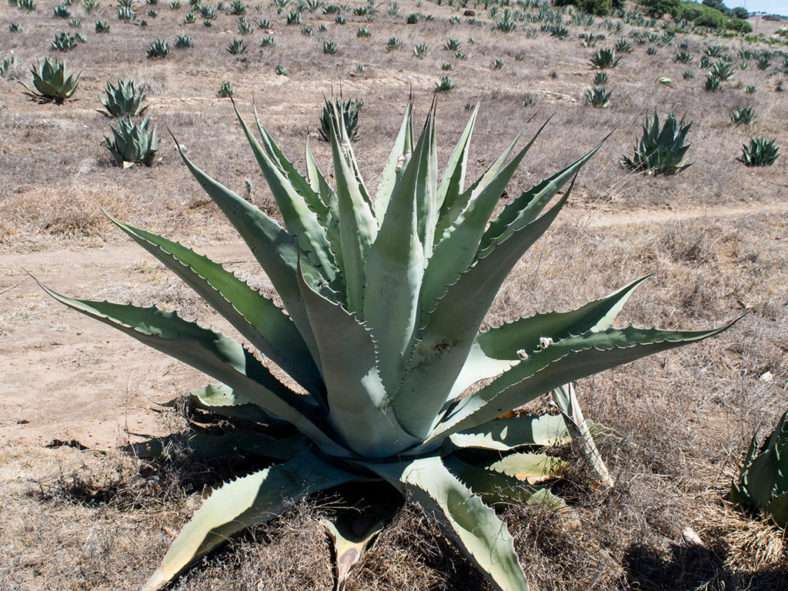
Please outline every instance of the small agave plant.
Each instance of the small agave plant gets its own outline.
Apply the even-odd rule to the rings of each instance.
[[[150,123],[147,118],[139,122],[133,122],[129,119],[121,118],[118,122],[118,127],[110,126],[114,139],[104,138],[105,147],[111,152],[117,163],[125,167],[130,163],[150,165],[158,150],[159,143],[155,128],[150,130]]]
[[[335,188],[320,170],[307,143],[305,177],[300,174],[257,120],[258,139],[235,109],[242,128],[281,213],[284,226],[200,169],[180,152],[186,166],[243,237],[282,300],[283,309],[218,264],[173,241],[116,220],[120,228],[196,290],[271,363],[277,365],[292,379],[282,383],[246,345],[163,310],[68,298],[46,289],[58,300],[208,374],[218,382],[192,393],[204,408],[236,413],[278,428],[255,433],[255,448],[274,460],[273,465],[217,487],[180,532],[144,589],[158,590],[192,562],[242,529],[273,518],[298,498],[350,482],[415,502],[437,520],[498,591],[524,591],[529,587],[506,527],[490,505],[502,502],[549,502],[555,496],[520,480],[526,476],[550,477],[562,462],[521,450],[522,446],[566,441],[567,428],[561,416],[513,417],[511,410],[552,391],[568,406],[574,398],[564,385],[584,376],[715,335],[725,329],[691,332],[612,327],[613,320],[642,278],[573,311],[538,314],[480,332],[480,326],[510,270],[554,220],[569,199],[577,173],[599,146],[517,197],[491,220],[507,185],[538,135],[517,151],[518,136],[477,180],[466,187],[465,176],[477,110],[472,115],[439,180],[433,109],[419,138],[414,138],[409,106],[373,198],[361,176],[339,108],[330,122]],[[351,544],[331,525],[338,549]],[[351,551],[361,552],[375,530]],[[382,501],[376,492],[369,497],[373,505]]]
[[[149,106],[144,104],[147,95],[142,91],[135,88],[134,81],[127,81],[119,79],[116,87],[108,81],[105,91],[105,95],[101,100],[104,110],[98,111],[109,117],[142,117]]]
[[[738,477],[734,482],[728,496],[730,501],[746,509],[766,513],[779,527],[788,528],[788,413],[784,413],[773,433],[758,447],[757,439],[754,435]]]
[[[70,73],[68,60],[62,62],[46,57],[43,63],[36,63],[31,66],[31,72],[33,76],[33,83],[35,90],[20,82],[26,89],[25,94],[34,100],[40,103],[54,102],[56,104],[61,104],[73,95],[78,86],[81,73],[75,75]]]
[[[656,109],[652,116],[647,116],[643,128],[643,132],[640,140],[635,143],[633,158],[623,157],[619,162],[625,167],[631,170],[651,174],[658,174],[671,175],[679,173],[691,165],[685,161],[684,157],[690,145],[685,142],[692,123],[684,125],[684,119],[678,121],[672,110],[668,115],[662,127]]]

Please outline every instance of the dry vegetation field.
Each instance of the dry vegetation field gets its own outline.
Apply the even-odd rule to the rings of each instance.
[[[780,57],[763,71],[753,61],[719,92],[705,92],[700,58],[707,45],[722,45],[735,56],[741,41],[680,33],[670,42],[636,43],[628,32],[651,30],[623,24],[623,31],[566,23],[569,34],[563,41],[527,22],[511,33],[492,31],[489,13],[479,4],[474,25],[458,8],[425,1],[400,0],[396,16],[385,3],[371,20],[344,10],[345,25],[333,15],[304,11],[302,25],[285,25],[288,11],[247,1],[248,22],[269,18],[272,31],[247,34],[248,52],[236,57],[226,51],[240,19],[219,9],[211,27],[183,22],[190,6],[139,5],[136,25],[120,22],[110,1],[90,16],[76,1],[71,7],[81,29],[52,16],[55,0],[37,0],[37,10],[27,13],[4,1],[0,7],[0,59],[14,53],[18,67],[0,82],[0,542],[0,590],[135,589],[146,579],[208,486],[245,466],[202,464],[175,450],[167,462],[149,463],[119,451],[127,442],[191,429],[186,416],[155,405],[204,382],[204,376],[66,308],[44,295],[27,273],[67,295],[176,308],[202,324],[224,328],[195,294],[107,222],[100,209],[213,256],[261,289],[270,289],[242,242],[188,174],[165,128],[169,128],[197,164],[271,214],[276,210],[227,100],[215,96],[222,81],[231,81],[239,109],[249,116],[254,101],[264,124],[302,170],[306,135],[325,171],[331,150],[316,138],[322,97],[339,93],[364,100],[355,150],[370,186],[375,186],[411,92],[419,122],[426,115],[438,78],[449,74],[457,87],[437,95],[439,159],[445,161],[467,118],[466,104],[481,103],[468,177],[478,176],[520,129],[532,134],[548,117],[553,117],[513,180],[508,197],[569,163],[611,134],[581,175],[572,199],[554,226],[512,272],[487,322],[494,324],[538,311],[569,309],[648,273],[654,274],[631,299],[619,322],[691,329],[718,326],[748,312],[736,326],[716,338],[597,375],[576,384],[586,415],[615,433],[598,442],[617,484],[611,489],[594,487],[576,449],[556,450],[574,466],[570,475],[552,487],[576,509],[582,525],[573,528],[538,507],[510,507],[504,515],[534,590],[788,590],[788,544],[779,530],[730,506],[723,500],[753,432],[770,430],[788,406],[788,246],[788,161],[783,153],[771,167],[748,168],[736,160],[750,136],[765,136],[788,150],[788,94],[775,91],[785,74]],[[294,506],[285,516],[234,540],[174,582],[172,589],[332,589],[331,558],[319,517],[345,500],[329,494]],[[483,590],[481,577],[415,507],[409,507],[377,541],[348,588],[363,590]],[[153,166],[117,167],[101,142],[111,122],[98,112],[103,87],[121,77],[143,83],[162,142]],[[631,150],[646,115],[656,108],[663,117],[671,109],[691,123],[688,170],[671,177],[629,173],[617,162]],[[17,80],[30,83],[29,64],[48,55],[66,59],[83,75],[74,98],[59,106],[30,102]],[[609,74],[610,108],[594,109],[583,98],[595,75],[578,33],[606,34],[597,49],[626,38],[633,48]],[[172,50],[164,59],[146,59],[146,48],[158,37],[172,44],[177,34],[190,34],[194,48]],[[60,30],[83,30],[88,40],[64,55],[48,47]],[[753,106],[758,118],[752,126],[732,126],[728,114],[741,106]],[[449,38],[460,40],[466,60],[442,48]],[[681,42],[693,56],[691,65],[673,62]],[[92,32],[99,17],[112,25],[108,35]],[[405,17],[414,11],[434,18],[409,25]],[[385,51],[390,37],[402,39],[402,50]],[[322,53],[323,40],[337,43],[336,55]],[[421,42],[430,49],[422,60],[411,52]],[[267,33],[276,39],[273,47],[258,46]],[[544,403],[533,403],[522,412],[546,410]],[[369,27],[371,37],[356,37],[358,27]],[[9,23],[18,21],[23,31],[10,34]]]

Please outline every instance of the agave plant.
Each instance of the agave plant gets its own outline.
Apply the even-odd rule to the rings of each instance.
[[[341,114],[343,119],[343,123],[348,139],[354,141],[358,139],[359,133],[358,120],[361,109],[363,108],[364,102],[362,98],[352,98],[345,101],[337,100],[332,104],[328,99],[321,110],[319,134],[322,140],[330,142],[332,126],[338,125],[334,119],[337,113]]]
[[[336,42],[332,41],[324,41],[322,48],[323,53],[331,55],[337,54],[338,50],[338,46]]]
[[[247,50],[247,45],[243,39],[238,38],[231,41],[225,49],[232,55],[237,55],[245,53]]]
[[[193,41],[189,35],[178,35],[175,41],[174,46],[177,50],[178,49],[192,48],[194,45]]]
[[[156,39],[150,45],[147,50],[147,57],[152,59],[157,58],[162,58],[166,57],[169,53],[169,45],[166,40]]]
[[[254,33],[255,27],[244,17],[240,17],[237,29],[237,33],[242,35],[246,35]]]
[[[35,0],[16,0],[16,4],[17,8],[31,12],[36,10],[36,4]]]
[[[735,66],[734,66],[728,62],[723,61],[712,64],[709,74],[723,81],[728,81],[735,77]]]
[[[61,18],[66,19],[71,17],[71,11],[67,5],[63,4],[64,5],[57,5],[53,10],[52,14],[54,18]]]
[[[118,122],[118,127],[110,126],[113,136],[113,140],[105,136],[104,140],[105,146],[113,156],[118,164],[125,166],[129,163],[138,163],[150,165],[157,152],[159,145],[155,127],[151,131],[149,120],[146,118],[140,122],[133,122],[129,119],[121,118]]]
[[[738,477],[734,482],[728,496],[730,501],[748,510],[764,513],[782,528],[788,527],[788,412],[782,416],[775,429],[759,448],[756,436],[753,437]]]
[[[742,144],[742,156],[737,159],[748,166],[770,166],[777,160],[779,149],[774,140],[767,140],[762,137],[752,137],[749,144]]]
[[[590,61],[592,66],[598,69],[614,68],[619,62],[621,58],[616,57],[614,49],[606,48],[596,50]]]
[[[98,20],[95,24],[95,32],[100,34],[101,33],[109,33],[110,29],[110,25],[107,20]]]
[[[502,283],[524,252],[544,233],[569,199],[573,182],[553,206],[547,207],[599,148],[594,149],[518,197],[488,223],[508,183],[536,137],[515,153],[519,135],[476,182],[464,187],[475,110],[438,182],[434,114],[429,115],[420,138],[415,143],[409,106],[373,201],[362,179],[339,111],[332,121],[331,142],[336,188],[331,187],[306,146],[307,179],[301,175],[258,121],[259,142],[239,113],[238,118],[283,217],[284,226],[202,171],[181,152],[185,165],[244,238],[281,298],[285,311],[216,263],[175,242],[118,221],[116,225],[193,287],[254,346],[304,390],[300,395],[279,380],[242,344],[160,309],[75,299],[47,290],[56,299],[202,371],[220,382],[192,393],[205,406],[247,414],[257,422],[292,425],[284,440],[281,427],[268,436],[258,432],[255,446],[279,462],[217,488],[177,536],[144,590],[159,589],[200,556],[247,526],[273,518],[289,501],[349,482],[390,490],[423,506],[499,591],[525,591],[528,586],[507,529],[486,501],[548,502],[557,497],[517,479],[524,475],[552,476],[561,462],[515,450],[519,446],[558,441],[567,431],[563,417],[504,418],[500,415],[556,389],[557,399],[572,402],[572,391],[562,386],[583,376],[712,336],[724,329],[693,332],[611,327],[614,318],[642,278],[572,312],[541,314],[479,332],[480,326]],[[479,460],[478,449],[500,453],[492,462]],[[482,379],[486,384],[467,395],[462,393]]]
[[[429,49],[427,45],[423,43],[415,45],[412,51],[413,56],[417,58],[422,59],[429,53]]]
[[[750,125],[755,119],[755,114],[752,107],[742,107],[734,110],[730,115],[730,119],[733,125]]]
[[[461,45],[460,41],[455,38],[450,38],[444,43],[443,47],[445,50],[452,51],[456,51],[461,49]]]
[[[690,54],[682,51],[675,54],[674,61],[678,63],[682,63],[686,64],[691,63],[692,59]]]
[[[72,49],[77,46],[77,42],[74,36],[67,32],[61,31],[60,33],[56,34],[50,46],[53,49],[64,52]]]
[[[587,103],[596,108],[608,108],[612,93],[607,90],[605,86],[596,86],[586,90],[585,96]]]
[[[136,13],[134,9],[135,8],[122,6],[117,10],[117,18],[122,21],[132,21],[136,19]]]
[[[388,52],[401,49],[402,45],[402,41],[396,37],[391,37],[388,41],[386,47],[386,51]]]
[[[655,109],[653,116],[647,116],[643,128],[642,137],[635,145],[633,158],[622,157],[620,163],[631,170],[653,174],[673,175],[687,168],[690,164],[685,161],[684,157],[690,145],[686,143],[687,135],[692,124],[684,125],[684,118],[679,123],[672,110],[665,121],[664,126],[660,126],[659,117]]]
[[[614,50],[619,53],[632,53],[632,47],[625,39],[621,39],[614,45]]]
[[[217,92],[217,96],[221,98],[228,98],[234,96],[235,93],[232,85],[230,81],[225,81],[220,84],[219,90],[218,88]]]
[[[445,92],[453,90],[455,88],[455,84],[453,80],[450,76],[446,75],[441,77],[435,85],[436,92]]]
[[[708,73],[705,79],[704,88],[706,91],[713,92],[721,92],[723,89],[721,80],[716,76],[710,73]]]
[[[607,72],[603,71],[599,71],[595,73],[593,82],[595,86],[604,86],[608,81],[608,76]]]
[[[265,36],[261,39],[260,46],[263,47],[271,47],[275,45],[275,41],[274,37],[269,35],[270,36]]]
[[[143,91],[136,89],[133,81],[126,81],[120,78],[115,87],[108,81],[105,91],[105,96],[101,100],[104,110],[100,112],[109,117],[134,117],[143,116],[148,107],[147,105],[143,105],[146,96]]]
[[[31,89],[22,83],[26,90],[25,94],[40,103],[53,102],[57,104],[61,104],[73,95],[78,86],[81,73],[74,75],[70,73],[68,61],[61,62],[46,57],[43,63],[34,63],[31,68],[35,90]]]
[[[9,78],[16,72],[17,64],[16,56],[12,54],[8,57],[6,57],[0,60],[0,77],[5,78]]]

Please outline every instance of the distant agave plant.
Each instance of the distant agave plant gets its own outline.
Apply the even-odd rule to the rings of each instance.
[[[615,56],[615,50],[608,48],[605,48],[596,50],[590,61],[591,64],[594,68],[601,69],[613,68],[618,64],[621,58]]]
[[[149,106],[143,104],[147,95],[142,91],[138,91],[135,87],[134,81],[126,81],[120,78],[115,87],[108,81],[105,91],[105,96],[101,100],[104,110],[98,111],[109,117],[134,117],[143,116]]]
[[[788,527],[788,412],[782,416],[775,429],[759,448],[756,436],[753,436],[748,452],[742,465],[738,477],[734,482],[728,496],[730,501],[748,510],[764,513],[782,528]]]
[[[574,177],[599,146],[519,196],[491,219],[507,186],[536,137],[515,153],[519,135],[477,181],[464,186],[475,110],[438,181],[434,113],[415,142],[409,107],[381,176],[374,202],[364,183],[339,111],[332,120],[331,143],[336,187],[331,187],[306,146],[307,179],[299,173],[259,122],[260,141],[237,115],[281,214],[284,226],[202,171],[181,152],[185,165],[241,234],[272,283],[287,311],[216,263],[175,242],[118,221],[116,225],[189,284],[253,345],[303,388],[302,395],[276,379],[256,355],[235,340],[160,309],[75,299],[47,290],[56,299],[202,371],[220,381],[190,393],[200,407],[226,416],[247,417],[257,428],[246,432],[258,455],[270,457],[270,466],[217,487],[177,537],[143,590],[159,590],[196,559],[246,527],[274,518],[292,501],[348,482],[361,489],[386,523],[407,498],[423,507],[498,591],[525,591],[529,587],[506,527],[490,505],[505,503],[539,503],[558,510],[567,506],[549,491],[524,481],[553,478],[565,471],[565,461],[521,450],[525,446],[566,443],[570,429],[562,415],[506,418],[504,414],[551,391],[563,406],[573,398],[567,382],[717,334],[724,329],[690,332],[611,327],[614,319],[642,278],[571,312],[538,314],[480,332],[483,321],[509,271],[552,223],[570,197]],[[376,522],[351,549],[358,556],[381,526]],[[330,525],[337,549],[349,547],[341,528]],[[550,207],[556,193],[569,183],[565,193]],[[484,385],[463,394],[480,380]]]
[[[748,125],[752,123],[755,119],[755,115],[754,111],[752,107],[742,107],[734,110],[730,115],[730,119],[733,124],[737,126],[740,125]]]
[[[752,137],[749,144],[742,144],[742,155],[737,159],[747,166],[752,166],[756,167],[765,166],[771,166],[776,160],[779,154],[779,149],[774,140],[767,140],[762,137]]]
[[[587,103],[596,108],[607,108],[609,105],[612,92],[609,92],[605,86],[596,86],[586,90],[585,96]]]
[[[155,58],[162,58],[166,57],[169,53],[169,45],[166,40],[156,39],[150,45],[147,50],[147,57],[152,59]]]
[[[150,165],[158,150],[159,144],[155,127],[151,131],[150,123],[147,118],[139,122],[133,122],[129,119],[121,118],[118,122],[118,127],[110,126],[113,136],[112,140],[105,136],[104,141],[105,146],[110,152],[118,164],[125,166],[130,163]]]
[[[655,109],[653,116],[647,116],[643,129],[642,137],[635,145],[633,158],[623,157],[619,163],[633,171],[644,172],[651,174],[673,175],[680,172],[691,165],[685,161],[684,157],[690,145],[686,143],[687,135],[692,124],[684,125],[684,118],[679,123],[672,110],[665,121],[664,126],[660,126],[659,117]]]
[[[57,104],[61,104],[73,95],[78,86],[81,73],[74,75],[70,73],[68,61],[61,62],[46,57],[43,63],[36,63],[31,66],[35,90],[31,90],[26,84],[20,82],[26,89],[25,93],[32,99],[40,103],[53,102]]]
[[[341,114],[343,119],[343,123],[348,139],[354,141],[358,139],[359,133],[358,118],[364,103],[363,99],[359,98],[352,98],[345,101],[336,100],[333,104],[327,100],[321,111],[319,134],[322,140],[326,141],[330,141],[332,125],[336,127],[337,123],[334,119],[337,113]]]

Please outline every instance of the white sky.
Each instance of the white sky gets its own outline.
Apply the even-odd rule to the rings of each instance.
[[[763,11],[768,13],[779,14],[788,16],[788,0],[729,0],[724,2],[729,8],[733,8],[737,6],[742,6],[751,12],[756,12]]]

